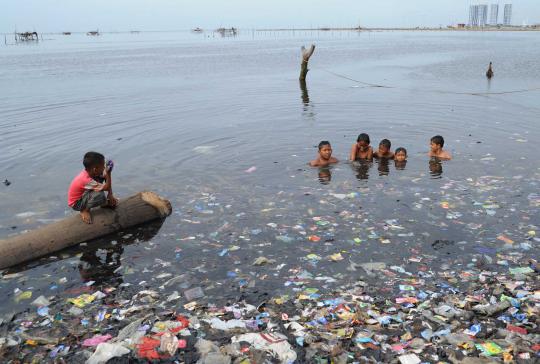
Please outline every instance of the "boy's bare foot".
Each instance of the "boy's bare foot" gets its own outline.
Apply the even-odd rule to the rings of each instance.
[[[84,222],[88,224],[92,224],[92,218],[91,214],[89,210],[82,210],[84,211],[80,211],[80,215],[83,221]]]

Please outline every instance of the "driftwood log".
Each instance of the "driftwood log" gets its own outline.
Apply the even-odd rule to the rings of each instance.
[[[85,224],[77,214],[55,223],[0,241],[0,270],[21,263],[58,251],[73,245],[100,237],[153,220],[163,219],[172,213],[171,203],[152,192],[142,192],[121,200],[116,209],[104,208],[92,209],[93,224]]]
[[[309,70],[308,68],[308,64],[309,60],[313,53],[315,49],[315,45],[313,43],[307,50],[303,45],[301,48],[302,53],[302,57],[301,70],[299,79],[302,81],[303,80],[305,81],[307,74]]]

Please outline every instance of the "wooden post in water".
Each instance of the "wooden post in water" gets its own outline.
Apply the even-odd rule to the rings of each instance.
[[[308,64],[309,60],[313,53],[315,49],[315,45],[313,43],[307,50],[303,45],[301,49],[302,53],[302,57],[301,70],[299,79],[305,81],[307,74],[309,70],[308,68]]]

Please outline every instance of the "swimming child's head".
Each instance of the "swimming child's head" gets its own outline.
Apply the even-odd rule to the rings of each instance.
[[[102,176],[105,168],[105,158],[102,154],[95,152],[87,152],[84,156],[83,160],[83,164],[87,172],[92,176]]]
[[[325,160],[331,159],[330,158],[332,154],[332,149],[330,144],[329,141],[321,141],[318,146],[319,152],[320,157]]]
[[[385,155],[389,152],[391,147],[391,143],[390,140],[386,139],[383,139],[379,144],[379,151],[378,151],[380,155]]]
[[[370,139],[369,135],[365,133],[360,133],[357,139],[357,144],[360,150],[363,151],[364,151],[369,147],[370,143]]]
[[[439,152],[444,146],[444,139],[442,136],[438,135],[435,135],[437,136],[433,136],[430,140],[430,143],[431,151],[435,153]]]
[[[395,161],[402,162],[400,161],[405,161],[407,158],[407,153],[406,149],[402,147],[398,147],[395,151],[394,156]]]

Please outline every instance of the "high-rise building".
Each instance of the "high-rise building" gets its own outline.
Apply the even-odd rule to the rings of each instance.
[[[478,6],[476,5],[472,5],[470,6],[469,17],[469,26],[478,26],[479,22],[478,21]]]
[[[512,4],[505,4],[504,11],[504,19],[503,24],[507,26],[511,25],[512,23]]]
[[[469,25],[472,26],[478,26],[483,27],[487,25],[488,5],[471,5],[470,7],[469,18]]]
[[[488,5],[478,5],[478,12],[479,26],[482,27],[486,26],[487,25],[488,9]]]
[[[491,4],[490,19],[489,25],[496,26],[498,23],[498,17],[499,5],[497,4]]]

